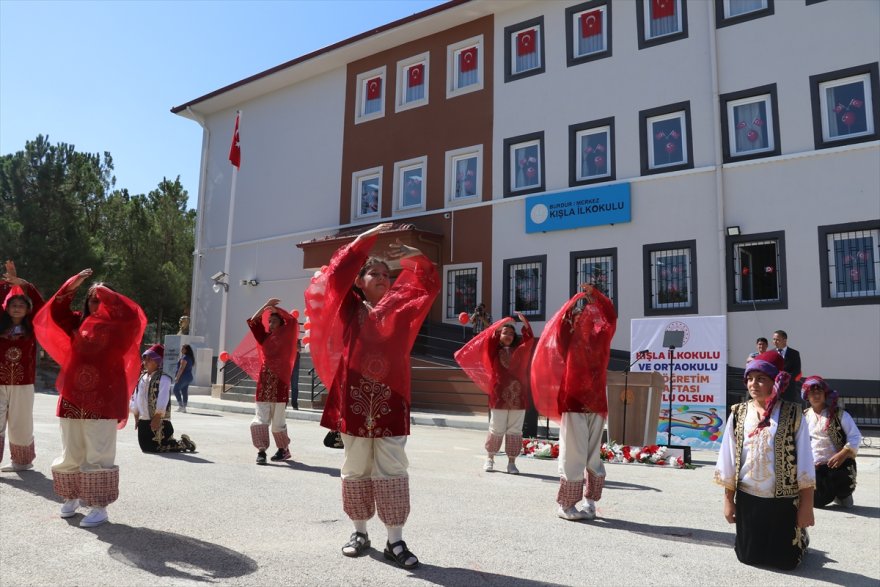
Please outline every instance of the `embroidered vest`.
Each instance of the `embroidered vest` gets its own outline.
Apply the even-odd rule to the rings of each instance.
[[[830,440],[837,451],[841,451],[846,444],[846,436],[843,430],[841,420],[841,411],[838,409],[830,420],[827,431]],[[807,408],[804,412],[804,415],[813,408]]]
[[[799,429],[801,418],[799,412],[799,406],[792,402],[780,401],[779,421],[774,439],[774,458],[775,486],[774,497],[779,498],[797,497],[799,490],[797,479],[797,457],[795,437]],[[734,483],[738,486],[744,438],[744,427],[748,406],[748,401],[736,405],[732,412],[734,420],[733,428],[736,441],[735,462],[736,479]]]
[[[159,392],[159,384],[162,376],[170,378],[169,376],[164,374],[161,370],[157,370],[152,374],[147,391],[147,400],[150,417],[154,415],[156,411]],[[163,419],[166,420],[170,420],[171,416],[171,404],[170,393],[169,396],[168,405],[165,407]]]

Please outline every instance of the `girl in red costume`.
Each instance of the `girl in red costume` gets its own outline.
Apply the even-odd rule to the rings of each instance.
[[[3,456],[7,423],[10,446],[11,463],[0,470],[7,472],[32,469],[35,452],[33,424],[34,387],[36,367],[36,342],[31,319],[43,305],[43,299],[35,287],[17,276],[14,262],[7,260],[5,266],[5,272],[0,282],[0,299],[4,299],[0,319],[0,461]]]
[[[591,285],[583,284],[581,292],[572,297],[546,325],[536,350],[531,373],[531,382],[537,410],[560,423],[560,452],[559,459],[560,485],[557,498],[559,517],[569,520],[595,519],[595,501],[600,500],[605,478],[605,470],[600,457],[601,439],[607,412],[606,371],[610,354],[610,344],[616,329],[617,316],[611,301]],[[576,505],[583,495],[586,502],[584,509],[577,509]],[[581,309],[578,304],[582,299],[585,303]]]
[[[290,444],[286,423],[286,407],[290,391],[291,372],[297,353],[298,331],[297,312],[289,313],[278,306],[280,299],[271,298],[247,320],[250,331],[232,354],[233,361],[257,382],[255,397],[255,416],[250,426],[251,435],[254,446],[258,451],[256,461],[258,465],[266,465],[266,451],[269,446],[269,429],[270,423],[277,450],[270,460],[279,461],[291,459]]]
[[[520,474],[514,460],[522,451],[522,428],[528,400],[527,396],[529,387],[528,370],[534,338],[529,322],[522,313],[516,313],[523,324],[521,341],[517,336],[513,318],[502,319],[483,331],[455,353],[455,359],[467,374],[481,390],[489,395],[490,418],[489,431],[485,444],[487,455],[484,471],[494,471],[494,456],[500,449],[502,440],[505,440],[505,451],[508,457],[507,473]]]
[[[118,499],[119,470],[115,463],[117,427],[123,427],[128,417],[129,401],[140,371],[139,345],[146,325],[144,313],[136,303],[101,283],[96,283],[89,289],[82,312],[71,311],[70,305],[77,290],[92,273],[92,269],[84,269],[65,283],[33,320],[39,343],[62,368],[55,385],[60,395],[57,408],[62,434],[62,454],[53,462],[52,469],[55,492],[66,500],[61,509],[61,518],[72,517],[80,505],[90,506],[91,510],[80,523],[81,528],[97,526],[108,520],[106,506]]]
[[[416,249],[397,242],[390,246],[385,258],[400,259],[402,270],[392,285],[388,263],[368,256],[379,233],[392,227],[388,222],[368,230],[334,254],[329,266],[316,275],[304,296],[311,325],[310,335],[313,362],[320,378],[330,390],[321,425],[341,433],[346,454],[341,469],[343,509],[354,522],[355,531],[342,549],[345,556],[360,556],[370,547],[366,524],[376,511],[389,532],[384,557],[407,569],[417,567],[418,560],[402,539],[403,527],[410,511],[408,468],[405,446],[410,430],[410,353],[419,329],[439,291],[439,280],[432,262]]]

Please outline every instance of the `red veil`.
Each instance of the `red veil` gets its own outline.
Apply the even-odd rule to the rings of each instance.
[[[498,331],[504,324],[513,322],[513,318],[504,318],[497,321],[474,337],[454,354],[454,358],[468,376],[477,386],[483,392],[491,396],[495,391],[498,381],[498,372],[495,365],[498,356],[499,338]],[[525,328],[521,343],[514,349],[510,368],[511,374],[524,384],[528,385],[527,373],[531,351],[535,341],[533,337],[525,335]]]
[[[248,331],[232,353],[232,360],[248,374],[254,381],[258,381],[263,363],[280,381],[289,381],[297,352],[297,341],[299,337],[299,324],[297,320],[298,311],[294,310],[290,313],[275,305],[275,310],[285,323],[270,336],[269,331],[269,319],[271,312],[267,311],[263,312],[260,319],[263,329],[266,334],[262,341],[258,342],[253,332]]]
[[[34,317],[34,328],[39,343],[61,367],[56,386],[62,398],[88,412],[120,421],[120,428],[125,426],[128,414],[128,404],[141,368],[139,347],[147,322],[144,313],[138,304],[125,296],[100,285],[93,290],[101,303],[97,311],[91,314],[80,323],[81,313],[71,311],[69,306],[75,292],[66,289],[78,276],[72,276]]]

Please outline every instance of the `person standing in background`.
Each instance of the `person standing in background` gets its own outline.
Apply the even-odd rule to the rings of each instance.
[[[801,358],[799,353],[796,349],[788,347],[787,343],[788,337],[787,333],[783,330],[775,330],[772,338],[776,351],[783,357],[784,363],[783,370],[790,375],[790,380],[788,386],[782,393],[782,399],[786,401],[797,403],[801,402],[800,388],[801,370]]]
[[[193,369],[195,364],[195,360],[193,350],[189,344],[184,344],[181,348],[181,352],[178,364],[178,369],[175,375],[173,391],[178,404],[178,411],[186,413],[188,401],[188,389],[193,380]]]

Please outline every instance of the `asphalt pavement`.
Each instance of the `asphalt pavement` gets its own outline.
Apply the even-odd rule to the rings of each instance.
[[[384,529],[375,517],[368,526],[373,547],[367,556],[349,560],[339,550],[353,529],[342,511],[339,472],[343,451],[324,447],[314,411],[288,412],[294,462],[257,466],[248,428],[253,406],[193,396],[188,414],[173,413],[176,432],[189,434],[199,447],[196,454],[148,455],[140,452],[132,424],[119,433],[120,499],[109,507],[110,523],[89,530],[78,527],[82,514],[63,520],[58,515],[61,500],[53,491],[50,464],[60,451],[59,425],[55,413],[56,395],[37,394],[35,405],[36,462],[34,471],[0,474],[0,585],[79,585],[148,586],[218,584],[227,585],[391,586],[688,585],[792,585],[880,586],[880,438],[876,434],[858,456],[859,476],[854,508],[818,510],[805,563],[792,573],[740,565],[733,551],[734,531],[722,518],[722,490],[712,482],[715,453],[695,450],[693,470],[680,470],[640,465],[607,465],[607,485],[594,522],[569,522],[556,518],[557,462],[520,457],[520,476],[482,471],[486,416],[417,415],[407,447],[410,464],[412,511],[403,536],[423,564],[414,571],[404,571],[383,559]]]

